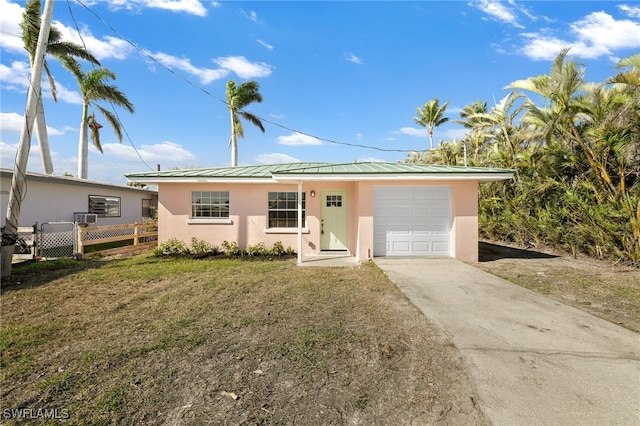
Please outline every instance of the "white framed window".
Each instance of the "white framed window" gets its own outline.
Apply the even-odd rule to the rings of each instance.
[[[191,199],[191,219],[229,219],[229,210],[230,204],[228,191],[193,191]]]
[[[268,228],[276,228],[283,229],[292,228],[297,229],[298,225],[298,192],[268,192]],[[304,228],[306,224],[305,205],[305,193],[302,193],[302,227]]]
[[[100,217],[121,217],[121,197],[109,196],[89,195],[89,205],[88,212],[91,213],[96,214]]]

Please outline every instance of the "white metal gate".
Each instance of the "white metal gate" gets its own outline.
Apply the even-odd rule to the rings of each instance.
[[[76,225],[72,222],[48,222],[41,225],[40,230],[38,248],[37,253],[40,257],[48,259],[57,258],[71,258],[75,257],[77,243],[75,242],[77,233],[75,230]]]

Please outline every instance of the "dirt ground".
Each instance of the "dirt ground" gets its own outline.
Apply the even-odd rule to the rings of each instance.
[[[575,257],[549,249],[541,248],[524,249],[503,244],[484,241],[480,243],[480,251],[479,262],[473,266],[545,295],[553,299],[577,308],[634,331],[640,332],[640,269],[605,260],[601,260],[580,256]]]

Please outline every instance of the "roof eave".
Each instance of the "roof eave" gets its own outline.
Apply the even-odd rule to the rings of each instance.
[[[515,175],[511,172],[497,172],[495,173],[428,173],[386,174],[333,174],[325,175],[293,174],[274,174],[273,179],[279,182],[300,181],[398,181],[413,181],[417,180],[432,181],[459,180],[465,180],[483,182],[497,181],[510,179]]]
[[[150,184],[171,183],[244,183],[242,184],[251,183],[255,183],[262,184],[275,182],[271,177],[259,178],[227,178],[205,177],[199,177],[201,178],[193,177],[186,178],[180,177],[151,177],[147,178],[143,177],[126,177],[129,182]]]

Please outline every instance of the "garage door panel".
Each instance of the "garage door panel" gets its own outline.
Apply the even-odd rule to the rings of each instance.
[[[412,212],[410,206],[398,207],[397,206],[392,209],[393,213],[393,217],[396,217],[400,216],[404,217],[408,217],[412,216]]]
[[[428,242],[414,242],[413,245],[413,251],[416,252],[421,252],[425,253],[429,251],[430,249],[431,244]]]
[[[374,192],[374,256],[450,256],[451,248],[451,189],[447,187],[375,187]]]
[[[449,242],[447,241],[445,242],[434,242],[433,245],[433,250],[437,252],[439,252],[444,251],[449,249]]]
[[[447,207],[433,207],[431,211],[432,215],[432,217],[443,217],[449,219],[450,215],[450,209]]]

